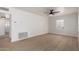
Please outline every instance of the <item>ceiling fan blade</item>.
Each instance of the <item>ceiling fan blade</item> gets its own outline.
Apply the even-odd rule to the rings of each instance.
[[[54,13],[59,13],[61,11],[53,11],[55,12],[51,12]]]

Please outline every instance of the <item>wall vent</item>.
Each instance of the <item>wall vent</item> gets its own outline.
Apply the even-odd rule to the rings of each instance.
[[[19,33],[19,39],[26,39],[27,38],[27,34],[29,33],[26,32],[21,32],[23,33]]]

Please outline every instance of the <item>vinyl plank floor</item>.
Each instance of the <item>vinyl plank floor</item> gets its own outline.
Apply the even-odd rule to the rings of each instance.
[[[5,38],[0,39],[0,51],[78,51],[79,50],[78,47],[78,38],[74,37],[60,35],[52,34],[45,34],[43,35],[42,35],[30,38],[22,40],[17,42],[11,43],[10,40],[11,39]]]

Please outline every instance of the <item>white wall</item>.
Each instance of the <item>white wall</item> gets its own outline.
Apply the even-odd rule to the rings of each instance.
[[[28,32],[28,37],[31,37],[43,34],[48,33],[48,21],[47,17],[38,15],[36,14],[34,14],[27,12],[22,11],[14,8],[10,8],[11,16],[12,14],[11,25],[11,40],[12,42],[20,40],[23,40],[18,38],[18,34],[21,32]]]
[[[78,30],[78,15],[76,14],[62,15],[64,16],[51,17],[49,20],[48,17],[35,14],[24,11],[14,8],[10,8],[11,18],[12,16],[11,21],[11,40],[12,42],[21,40],[23,39],[19,39],[18,34],[22,32],[27,32],[28,34],[27,38],[39,35],[49,33],[47,32],[51,33],[62,34],[64,35],[77,36]],[[62,33],[58,33],[60,32],[56,30],[56,20],[59,19],[64,19],[65,23],[64,22],[65,27],[63,32]]]
[[[0,36],[5,35],[5,21],[2,19],[0,19]]]
[[[79,36],[79,7],[78,9],[78,38]]]
[[[60,34],[72,36],[77,36],[78,34],[78,14],[76,12],[75,14],[71,14],[60,16],[51,17],[49,21],[49,32],[51,33]],[[56,28],[56,20],[61,20],[59,19],[64,19],[64,30],[63,28],[62,32],[59,32]]]

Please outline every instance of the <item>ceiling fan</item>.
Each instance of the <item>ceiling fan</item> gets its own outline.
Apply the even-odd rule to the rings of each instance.
[[[56,11],[53,9],[51,9],[49,13],[49,15],[55,15],[55,14],[60,12],[61,11]]]
[[[0,19],[6,19],[6,16],[0,16]]]
[[[0,15],[0,19],[10,19],[11,18],[11,14],[7,14],[3,15]]]

